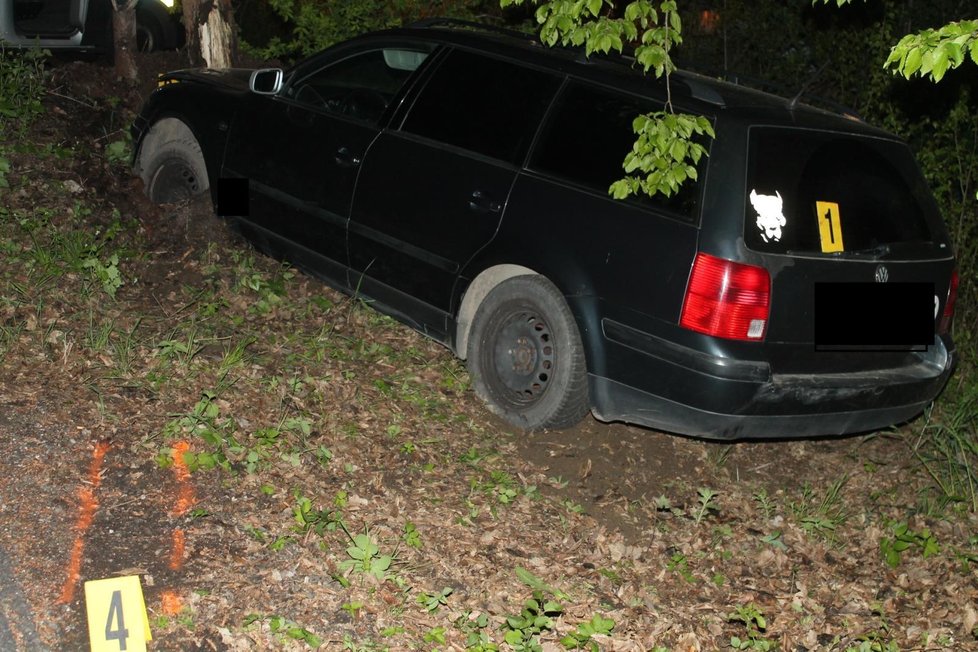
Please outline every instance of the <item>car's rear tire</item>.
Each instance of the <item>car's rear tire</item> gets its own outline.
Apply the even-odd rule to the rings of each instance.
[[[198,144],[192,138],[167,141],[147,154],[141,172],[147,196],[155,203],[173,203],[188,200],[206,191],[209,187],[205,161]]]
[[[577,424],[589,410],[586,363],[582,343],[573,315],[557,288],[543,276],[525,275],[507,279],[490,291],[475,313],[468,342],[467,363],[476,393],[487,403],[490,410],[511,424],[529,430],[567,428]]]

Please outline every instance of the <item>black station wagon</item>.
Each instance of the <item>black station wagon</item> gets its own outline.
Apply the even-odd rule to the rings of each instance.
[[[642,75],[628,58],[586,58],[578,50],[545,48],[531,38],[455,23],[433,22],[358,37],[303,61],[289,70],[185,70],[164,75],[134,125],[134,167],[154,202],[171,202],[209,191],[219,214],[227,215],[260,249],[284,258],[361,297],[443,344],[467,361],[475,389],[493,412],[523,429],[567,428],[586,415],[709,438],[795,437],[868,431],[906,420],[918,414],[943,388],[956,361],[950,332],[957,280],[951,245],[939,212],[907,146],[888,132],[799,103],[686,73],[672,74],[671,97],[676,110],[709,117],[717,132],[697,176],[676,195],[615,200],[607,194],[634,139],[631,122],[639,113],[661,110],[667,97],[664,82]]]

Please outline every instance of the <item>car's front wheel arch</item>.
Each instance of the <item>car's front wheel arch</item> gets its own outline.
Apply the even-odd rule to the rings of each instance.
[[[182,121],[176,118],[165,118],[155,122],[140,144],[133,171],[142,179],[147,196],[156,203],[170,203],[191,198],[207,191],[210,187],[207,167],[200,145],[190,128]]]

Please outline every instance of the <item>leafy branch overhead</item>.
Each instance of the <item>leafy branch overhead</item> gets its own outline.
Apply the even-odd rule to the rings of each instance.
[[[549,46],[583,46],[587,55],[623,51],[626,43],[634,45],[634,59],[646,73],[653,71],[656,77],[665,77],[667,94],[664,110],[638,116],[632,124],[637,139],[621,164],[627,176],[612,184],[608,191],[618,200],[634,194],[661,195],[668,197],[676,193],[686,180],[697,178],[696,165],[707,149],[693,138],[697,136],[715,137],[708,118],[674,112],[669,93],[669,75],[676,69],[669,51],[682,42],[682,23],[675,0],[666,0],[656,3],[649,0],[634,0],[625,7],[621,15],[615,15],[615,5],[609,0],[550,0],[539,4],[535,15],[540,28],[540,39]],[[538,0],[499,0],[503,8]]]
[[[939,82],[949,70],[957,69],[969,56],[973,64],[978,65],[978,20],[964,20],[949,23],[936,29],[926,29],[914,34],[905,35],[891,50],[883,68],[887,68],[909,80],[915,74]],[[835,0],[838,7],[851,3],[851,0]],[[827,5],[833,0],[820,0]],[[813,4],[817,4],[819,0],[813,0]]]
[[[928,29],[915,34],[906,35],[892,48],[889,56],[884,65],[908,79],[915,74],[929,78],[936,83],[941,80],[946,72],[960,66],[968,56],[974,64],[978,65],[978,20],[951,22],[937,29]]]

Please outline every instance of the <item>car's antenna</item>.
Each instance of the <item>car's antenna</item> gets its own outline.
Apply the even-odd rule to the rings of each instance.
[[[790,101],[788,106],[789,110],[794,110],[802,96],[805,94],[808,89],[816,80],[830,63],[830,61],[826,61],[818,70],[805,81],[798,92]]]

